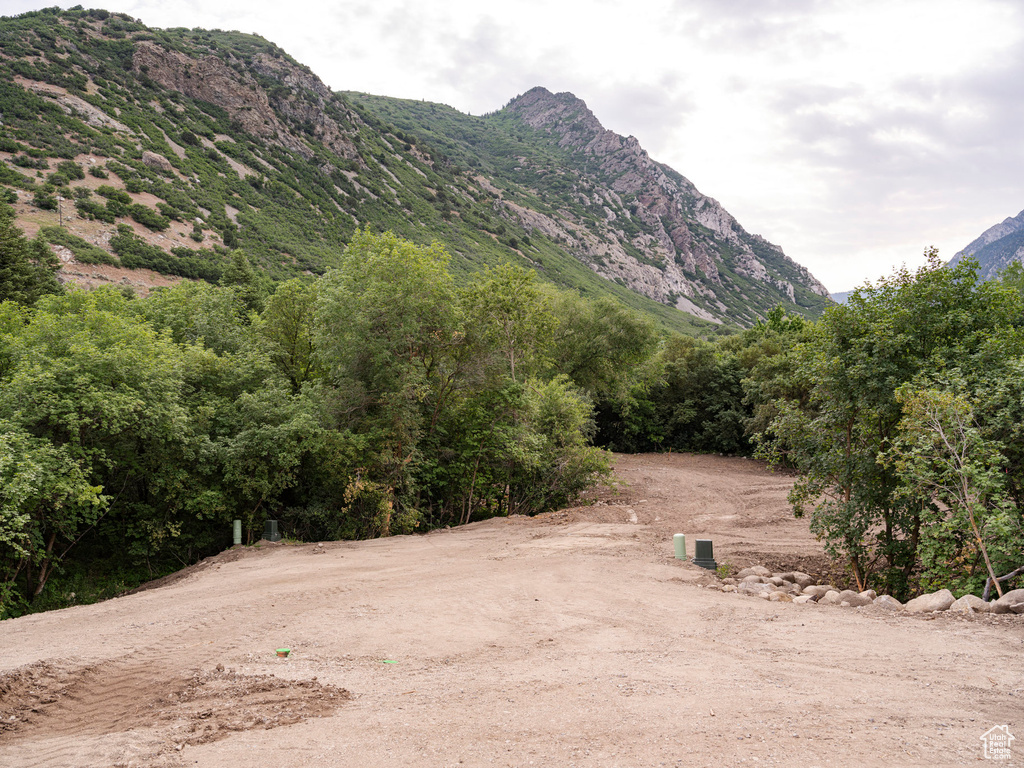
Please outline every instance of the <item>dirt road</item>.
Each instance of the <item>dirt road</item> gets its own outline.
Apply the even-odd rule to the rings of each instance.
[[[1019,738],[1006,765],[1024,765],[1024,616],[898,616],[877,610],[777,603],[704,589],[707,573],[672,558],[672,532],[714,539],[718,562],[822,571],[821,547],[784,505],[789,481],[745,460],[672,455],[619,457],[617,472],[628,486],[590,506],[530,519],[497,519],[451,530],[368,542],[266,547],[227,553],[169,585],[99,604],[0,623],[0,766],[179,766],[269,768],[300,766],[764,766],[944,766],[982,763],[982,734],[1004,724]],[[293,650],[286,660],[274,654],[285,645]]]

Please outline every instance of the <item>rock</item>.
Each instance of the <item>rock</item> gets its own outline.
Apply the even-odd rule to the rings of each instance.
[[[813,584],[815,580],[813,577],[805,573],[793,571],[789,580],[799,585],[802,589]]]
[[[841,602],[839,592],[833,589],[834,590],[829,590],[816,601],[820,604],[837,605]]]
[[[773,602],[792,602],[793,600],[792,596],[785,592],[779,591],[772,591],[769,596],[769,600]]]
[[[804,594],[793,598],[792,602],[796,604],[806,604],[810,603],[812,604],[815,602],[813,596]]]
[[[847,603],[851,606],[856,607],[872,604],[873,599],[851,590],[843,590],[839,596],[840,603],[844,602]]]
[[[904,606],[907,611],[913,613],[928,613],[936,611],[945,611],[955,602],[955,598],[947,588],[933,593],[925,594],[911,600]]]
[[[164,156],[147,150],[142,152],[142,162],[146,165],[157,170],[168,172],[174,170],[172,165]]]
[[[757,594],[764,593],[766,594],[770,591],[767,585],[756,582],[749,582],[745,583],[741,583],[738,587],[738,591],[749,594]]]
[[[773,576],[766,579],[766,582],[779,587],[784,586],[787,581],[778,576]]]
[[[991,605],[975,595],[971,594],[966,594],[954,602],[949,609],[951,611],[969,613],[987,613],[991,611]]]
[[[869,589],[859,593],[862,596],[868,597],[872,602],[877,596],[877,591]]]
[[[724,584],[730,585],[734,585],[738,584],[738,580],[736,578],[728,577],[722,580]]]
[[[821,585],[810,585],[802,589],[803,594],[812,596],[815,600],[819,599],[833,589],[829,586]]]
[[[749,575],[742,578],[740,583],[765,583],[765,577],[758,575]]]
[[[903,609],[903,604],[896,599],[889,595],[882,595],[875,598],[873,602],[873,605],[884,609],[894,611]]]
[[[722,592],[736,592],[738,591],[736,586],[731,584],[727,584],[722,587]]]
[[[1017,589],[1006,593],[999,599],[991,603],[992,613],[1007,613],[1024,614],[1024,589]]]
[[[753,567],[746,568],[740,571],[737,575],[738,578],[742,579],[748,576],[754,575],[764,577],[766,578],[771,576],[772,574],[770,570],[762,566],[751,566]]]

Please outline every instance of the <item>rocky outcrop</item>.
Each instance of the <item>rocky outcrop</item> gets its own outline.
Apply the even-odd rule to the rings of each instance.
[[[252,74],[244,66],[232,67],[218,56],[191,57],[163,47],[151,41],[142,41],[137,44],[133,58],[133,70],[148,77],[162,87],[224,108],[241,130],[310,159],[314,157],[314,151],[285,121],[312,127],[312,137],[328,146],[336,153],[347,158],[356,158],[358,154],[344,126],[328,114],[328,102],[334,101],[330,91],[319,79],[287,62],[278,61],[265,54],[254,56],[253,71],[274,78],[287,87],[287,95],[275,97],[274,102]],[[342,109],[346,119],[352,114]],[[332,104],[339,111],[340,105]]]
[[[722,268],[763,285],[779,294],[779,301],[796,301],[796,292],[792,277],[805,289],[826,298],[827,289],[806,270],[788,259],[779,248],[748,232],[715,200],[701,194],[692,183],[668,167],[653,160],[634,137],[624,137],[604,128],[582,100],[569,93],[553,94],[543,88],[535,88],[515,99],[505,108],[535,130],[550,134],[557,146],[579,158],[580,178],[609,191],[620,201],[630,201],[618,211],[608,206],[609,227],[599,249],[585,241],[569,244],[569,249],[602,276],[624,282],[632,289],[664,303],[673,303],[690,312],[704,304],[704,316],[726,317],[715,298],[723,284],[732,280]],[[645,235],[630,237],[613,223],[619,215],[632,219],[643,227]],[[787,265],[787,276],[757,254],[770,252],[773,261]],[[633,254],[638,250],[645,256],[642,260]]]

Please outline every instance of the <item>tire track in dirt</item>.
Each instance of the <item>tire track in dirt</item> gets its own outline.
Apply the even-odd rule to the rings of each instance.
[[[237,642],[215,644],[201,639],[212,634],[223,637],[231,616],[218,616],[117,659],[82,665],[72,660],[38,662],[0,677],[0,754],[27,768],[76,765],[83,761],[83,748],[90,753],[87,762],[115,764],[125,757],[128,740],[134,743],[133,757],[149,759],[182,746],[216,740],[236,731],[283,726],[329,713],[350,697],[346,690],[312,681],[292,681],[268,675],[242,675],[219,664],[210,670],[213,658],[237,648]]]

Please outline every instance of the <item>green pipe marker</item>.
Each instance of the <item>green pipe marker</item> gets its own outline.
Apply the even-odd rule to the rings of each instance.
[[[240,545],[242,540],[242,521],[239,519],[235,519],[233,522],[233,541],[234,545]]]
[[[686,539],[684,534],[678,534],[678,533],[673,536],[673,540],[676,559],[685,560],[687,555],[686,550]]]

